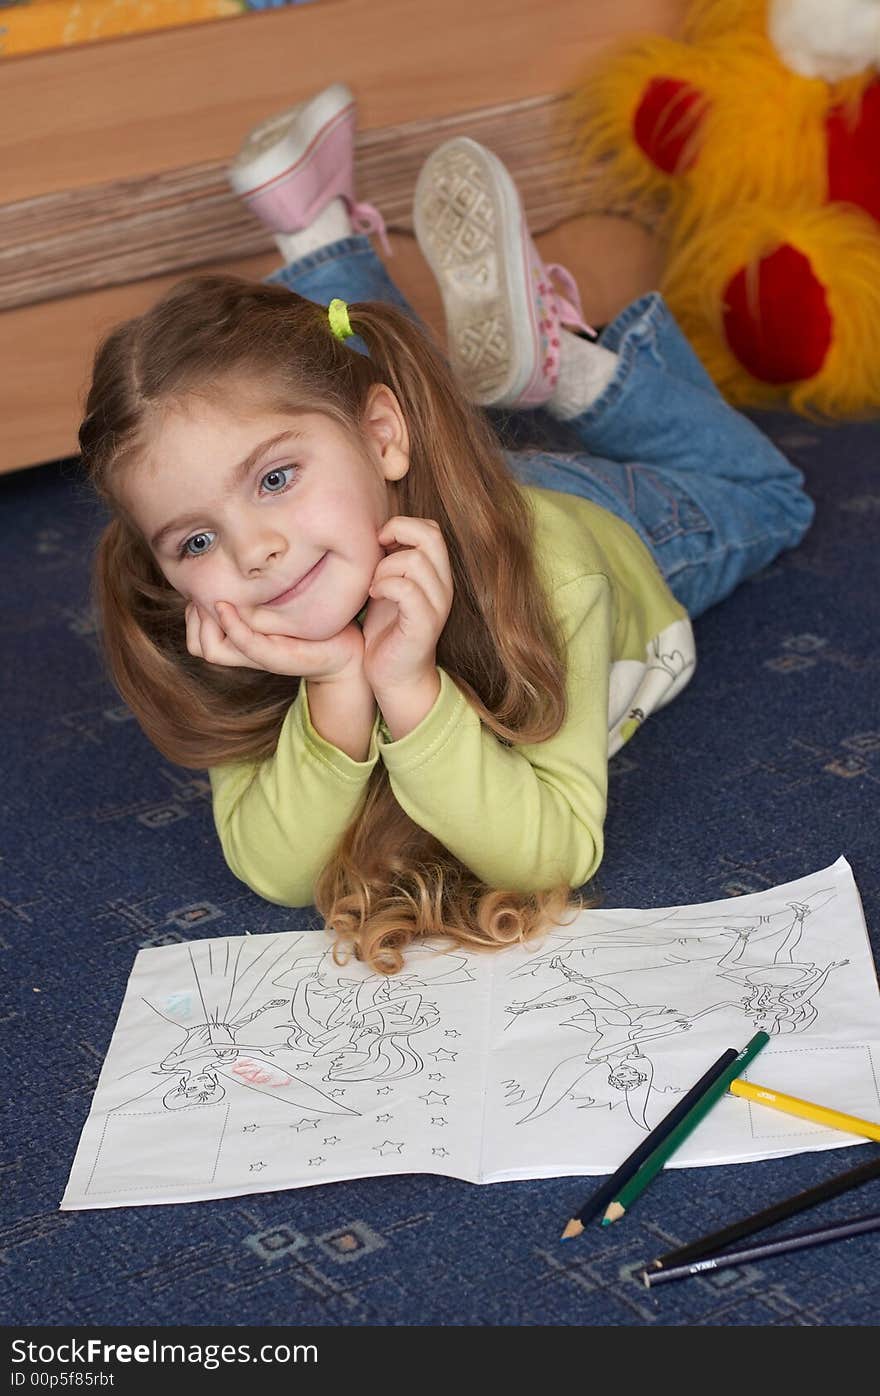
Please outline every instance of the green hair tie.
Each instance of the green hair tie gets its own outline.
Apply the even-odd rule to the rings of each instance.
[[[351,326],[348,313],[348,306],[344,300],[336,298],[331,301],[328,308],[328,316],[331,329],[333,333],[341,342],[354,334]]]

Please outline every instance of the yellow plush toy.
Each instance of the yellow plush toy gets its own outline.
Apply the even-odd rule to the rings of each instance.
[[[632,40],[587,75],[572,108],[581,157],[590,166],[602,160],[616,196],[625,193],[636,208],[662,205],[661,232],[668,250],[661,290],[707,368],[729,400],[741,406],[787,403],[796,410],[830,416],[867,415],[880,407],[880,0],[691,0],[682,43],[654,35]]]

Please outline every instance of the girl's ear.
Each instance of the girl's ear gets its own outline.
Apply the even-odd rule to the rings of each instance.
[[[405,419],[397,397],[386,384],[373,384],[369,389],[361,421],[362,430],[367,441],[375,452],[386,480],[398,480],[406,474],[409,468],[409,435]]]

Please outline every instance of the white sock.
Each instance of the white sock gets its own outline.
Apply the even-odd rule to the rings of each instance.
[[[590,341],[563,329],[561,333],[559,376],[552,395],[545,406],[553,417],[564,420],[576,417],[597,399],[612,380],[618,364],[618,355],[595,342]]]
[[[272,235],[287,265],[324,246],[352,235],[353,228],[345,200],[340,196],[330,201],[307,227],[297,232],[277,232]]]

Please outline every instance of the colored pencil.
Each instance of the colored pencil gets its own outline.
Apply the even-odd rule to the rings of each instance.
[[[667,1253],[652,1262],[647,1268],[650,1272],[681,1265],[718,1252],[727,1245],[862,1184],[880,1178],[880,1155],[866,1163],[802,1192],[784,1199],[770,1207]]]
[[[582,1234],[586,1222],[615,1198],[617,1192],[636,1171],[642,1163],[687,1114],[724,1070],[736,1058],[736,1049],[727,1049],[678,1103],[624,1161],[615,1172],[588,1200],[578,1213],[568,1221],[560,1239],[567,1239]]]
[[[629,1205],[636,1199],[679,1146],[693,1131],[727,1090],[732,1080],[742,1072],[769,1041],[769,1034],[759,1030],[669,1135],[652,1152],[607,1208],[602,1221],[603,1226],[611,1224],[623,1216]]]
[[[775,1255],[802,1249],[873,1231],[880,1230],[880,1214],[874,1214],[817,1230],[797,1233],[777,1241],[771,1241],[745,1250],[707,1257],[689,1264],[653,1272],[646,1269],[642,1274],[643,1282],[648,1288],[669,1281],[767,1258]]]
[[[774,1090],[756,1083],[736,1080],[730,1084],[730,1093],[755,1103],[773,1108],[785,1113],[803,1118],[826,1127],[880,1141],[880,1124],[872,1122]]]

